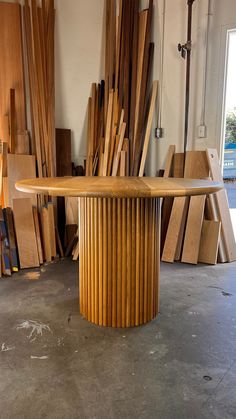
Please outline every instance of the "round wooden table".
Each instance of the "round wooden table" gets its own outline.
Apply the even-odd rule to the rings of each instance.
[[[26,192],[55,196],[75,196],[79,198],[79,286],[80,312],[88,320],[98,325],[116,327],[128,327],[141,325],[152,320],[159,312],[159,276],[160,256],[159,252],[160,232],[160,198],[170,196],[202,195],[212,193],[221,189],[223,185],[205,180],[194,180],[169,178],[101,177],[72,177],[70,178],[45,178],[21,181],[16,183],[16,189]]]

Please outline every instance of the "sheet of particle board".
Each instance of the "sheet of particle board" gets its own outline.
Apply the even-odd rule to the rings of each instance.
[[[200,263],[213,264],[213,265],[217,263],[217,259],[219,243],[221,226],[221,222],[218,221],[204,220],[202,226],[201,239],[200,244],[199,255],[198,260]]]
[[[21,8],[20,4],[14,3],[10,3],[1,2],[0,7],[0,70],[0,138],[4,138],[4,119],[5,115],[9,115],[10,100],[9,99],[10,89],[15,89],[15,101],[16,123],[17,130],[26,130],[26,109],[25,102],[24,79],[22,51],[22,41],[21,18]]]
[[[27,155],[8,154],[7,157],[8,182],[8,206],[12,207],[13,199],[18,198],[26,198],[26,197],[31,199],[32,205],[37,205],[37,194],[27,194],[23,192],[16,190],[15,186],[15,182],[20,180],[27,179],[31,179],[36,178],[36,167],[35,156]]]
[[[230,214],[228,201],[227,194],[224,188],[215,194],[217,207],[219,215],[219,221],[221,221],[222,234],[225,247],[226,254],[228,262],[236,261],[236,246],[231,217]],[[222,175],[218,157],[217,150],[208,148],[206,152],[209,164],[211,176],[213,181],[218,181],[223,183]]]
[[[32,203],[30,198],[21,198],[17,199],[13,199],[13,208],[14,220],[17,242],[19,258],[21,268],[29,268],[38,267],[39,263],[37,243],[33,216]]]

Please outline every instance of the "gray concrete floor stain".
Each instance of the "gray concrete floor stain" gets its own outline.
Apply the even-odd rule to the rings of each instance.
[[[161,312],[157,319],[146,325],[138,328],[122,329],[101,328],[91,324],[79,315],[77,270],[79,264],[66,260],[48,265],[41,270],[23,271],[0,281],[0,398],[0,419],[77,418],[149,418],[172,419],[203,419],[210,418],[229,419],[236,418],[236,263],[213,266],[202,265],[194,266],[179,264],[161,266]],[[29,338],[34,324],[42,325],[42,334],[35,329]],[[28,326],[18,328],[23,324]]]

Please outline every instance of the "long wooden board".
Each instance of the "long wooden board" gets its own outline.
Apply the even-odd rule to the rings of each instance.
[[[173,161],[173,177],[178,178],[183,178],[184,176],[184,153],[175,153]]]
[[[33,215],[32,207],[32,203],[30,198],[20,198],[18,199],[13,199],[13,208],[15,228],[16,232],[17,242],[20,264],[20,268],[31,268],[39,266],[39,262],[37,244],[35,230]]]
[[[221,222],[217,221],[204,220],[202,226],[200,246],[198,261],[199,263],[213,264],[213,265],[217,263],[217,259],[219,243],[221,226]]]
[[[29,195],[23,192],[16,190],[15,186],[15,182],[25,179],[31,179],[36,178],[36,169],[35,156],[28,155],[24,155],[8,154],[7,157],[8,182],[8,190],[9,202],[4,204],[12,208],[13,199],[18,198],[26,198],[26,197],[31,199],[32,205],[37,205],[37,197],[34,193]]]
[[[188,200],[184,197],[179,197],[174,199],[170,218],[168,227],[165,241],[162,256],[162,261],[166,262],[173,263],[175,258],[176,250],[179,239],[179,237],[184,220],[183,219],[184,214],[186,214],[186,210],[188,205]]]
[[[161,252],[162,252],[164,245],[165,240],[168,226],[171,212],[173,203],[173,198],[171,197],[167,197],[162,200],[161,215]],[[175,145],[170,145],[168,150],[166,159],[164,172],[163,177],[166,178],[170,177],[172,174],[173,161],[175,153]]]
[[[199,251],[201,235],[202,225],[204,214],[206,196],[199,196],[197,197],[191,197],[190,200],[188,215],[185,232],[182,256],[181,262],[188,263],[197,264],[198,260]],[[205,151],[186,151],[185,166],[185,171],[184,175],[187,179],[187,177],[199,179],[204,178],[208,178],[209,174],[209,168],[207,160]]]
[[[0,138],[4,140],[4,119],[5,115],[9,115],[9,108],[10,104],[9,97],[10,89],[15,89],[15,101],[16,123],[17,130],[26,130],[26,110],[25,103],[24,80],[23,62],[22,43],[21,16],[21,4],[0,2],[0,7],[0,70]]]
[[[218,208],[219,216],[219,221],[221,221],[222,232],[225,248],[227,258],[228,262],[236,261],[236,247],[234,234],[232,224],[227,196],[225,189],[223,189],[216,193],[216,203]],[[223,182],[217,151],[216,149],[207,149],[207,152],[206,152],[210,169],[212,179],[215,181]]]
[[[144,175],[144,171],[147,154],[150,138],[152,125],[154,113],[156,100],[157,94],[158,82],[154,80],[153,84],[151,98],[150,106],[148,116],[147,124],[144,142],[139,172],[139,176],[141,177]]]
[[[38,253],[39,261],[41,265],[43,262],[43,255],[42,244],[40,231],[39,216],[37,207],[33,207],[33,214],[35,229],[37,243]]]
[[[57,172],[57,176],[71,176],[72,174],[72,167],[71,146],[71,130],[69,129],[61,129],[57,128],[56,131],[56,152]]]
[[[182,257],[181,261],[185,263],[197,264],[199,252],[201,236],[202,227],[204,212],[206,196],[198,196],[196,197],[191,197],[190,200],[188,215],[185,233],[183,249]]]

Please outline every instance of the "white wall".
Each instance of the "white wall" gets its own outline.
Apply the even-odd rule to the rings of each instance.
[[[56,121],[57,127],[71,128],[73,133],[73,157],[77,162],[82,160],[86,154],[86,114],[87,102],[90,91],[90,83],[99,81],[103,74],[102,67],[103,62],[102,49],[104,0],[56,0],[56,102]],[[217,147],[220,152],[220,132],[223,78],[224,42],[221,46],[225,25],[236,23],[236,0],[211,0],[210,28],[209,37],[210,45],[208,55],[206,103],[206,110],[205,123],[207,127],[207,137],[203,139],[198,138],[197,127],[201,124],[201,120],[204,85],[205,36],[208,8],[208,0],[196,0],[193,5],[193,39],[191,85],[189,140],[189,148],[201,149],[207,146]],[[164,43],[164,70],[162,100],[162,126],[164,130],[164,138],[159,140],[154,138],[154,129],[151,140],[148,161],[149,174],[155,175],[157,168],[163,167],[169,144],[176,144],[177,151],[183,151],[184,121],[185,64],[177,50],[177,44],[186,42],[187,0],[166,0],[165,32]],[[154,29],[153,38],[155,42],[155,49],[153,79],[160,79],[161,48],[164,0],[154,0]],[[143,5],[147,4],[147,0],[143,0]]]
[[[55,0],[56,12],[55,49],[56,81],[56,128],[68,128],[72,130],[73,158],[76,162],[82,162],[86,154],[87,110],[87,104],[90,93],[91,82],[97,82],[102,78],[103,68],[102,49],[104,0]]]

